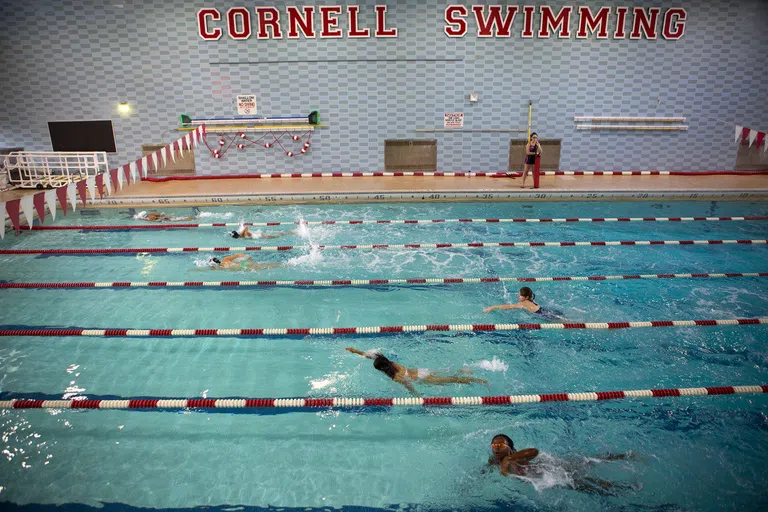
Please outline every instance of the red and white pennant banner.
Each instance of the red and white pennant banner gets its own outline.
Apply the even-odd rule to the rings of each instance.
[[[55,221],[56,199],[58,199],[62,212],[66,216],[68,203],[75,211],[78,194],[84,206],[86,202],[86,192],[92,201],[105,195],[111,195],[125,185],[147,177],[150,166],[155,170],[160,169],[160,161],[165,166],[169,157],[175,161],[177,151],[181,156],[184,149],[190,150],[197,146],[205,130],[204,126],[200,126],[191,134],[187,134],[150,155],[142,157],[130,163],[94,176],[50,190],[32,194],[0,204],[0,211],[2,211],[2,227],[0,231],[0,238],[4,238],[6,213],[10,219],[12,227],[18,235],[21,229],[21,215],[23,215],[28,227],[32,228],[35,211],[41,224],[45,223],[45,213],[47,209]]]
[[[766,139],[766,134],[767,133],[754,129],[737,125],[735,127],[735,142],[738,142],[739,138],[741,138],[741,144],[752,146],[752,144],[756,142],[756,146],[759,150],[760,145],[764,144],[763,152],[764,151],[768,150],[768,139]]]

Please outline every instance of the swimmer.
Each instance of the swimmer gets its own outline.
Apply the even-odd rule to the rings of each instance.
[[[529,287],[520,288],[518,297],[519,302],[515,304],[506,304],[493,306],[483,309],[487,313],[496,310],[523,309],[531,313],[552,318],[559,317],[563,314],[559,311],[546,309],[542,307],[535,302],[535,295]]]
[[[214,270],[228,270],[233,271],[258,270],[262,270],[279,267],[284,263],[266,263],[254,262],[248,254],[235,254],[221,258],[211,257],[209,260],[209,269]]]
[[[487,384],[487,380],[472,377],[452,376],[440,375],[427,369],[419,368],[407,368],[395,362],[388,359],[379,352],[375,350],[363,352],[354,348],[349,347],[345,349],[352,353],[374,360],[374,367],[388,376],[393,380],[403,385],[412,393],[418,395],[413,383],[419,382],[425,384],[429,384],[440,385],[454,383],[462,384],[477,383]],[[462,372],[471,373],[466,370],[461,370]]]
[[[178,222],[183,221],[185,222],[195,220],[195,217],[173,217],[166,214],[162,212],[153,212],[141,211],[132,217],[137,220],[141,220],[153,222]]]
[[[498,434],[492,438],[491,445],[492,454],[487,461],[490,466],[498,466],[500,473],[504,476],[529,477],[542,477],[547,469],[544,464],[533,460],[540,454],[536,448],[528,448],[521,450],[515,450],[513,440],[505,434]],[[571,488],[582,492],[612,496],[616,495],[616,490],[625,489],[637,490],[635,486],[620,484],[588,476],[576,474],[574,466],[585,464],[575,464],[562,461],[567,467],[563,467],[569,474]],[[634,453],[630,452],[626,454],[607,454],[586,459],[590,463],[637,459]]]
[[[236,239],[240,238],[255,239],[274,239],[294,234],[297,232],[294,230],[266,233],[259,230],[255,232],[250,231],[244,224],[240,224],[237,230],[231,231],[231,236]]]

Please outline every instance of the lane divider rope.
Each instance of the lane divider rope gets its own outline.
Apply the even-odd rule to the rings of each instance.
[[[0,289],[66,288],[70,289],[83,288],[128,288],[225,287],[278,286],[358,286],[403,285],[483,284],[505,282],[545,282],[590,281],[689,278],[723,278],[768,277],[768,272],[698,273],[612,275],[545,277],[494,277],[472,278],[418,278],[396,279],[346,280],[277,280],[245,281],[183,281],[171,282],[167,281],[137,282],[130,281],[118,282],[10,282],[0,283]]]
[[[530,330],[597,329],[609,330],[658,327],[695,327],[761,325],[768,324],[768,317],[706,320],[667,320],[620,322],[601,322],[583,323],[579,322],[557,323],[476,324],[459,324],[407,325],[352,327],[284,328],[207,329],[129,329],[113,328],[109,329],[57,328],[9,329],[0,328],[0,337],[79,337],[225,337],[343,335],[356,334],[360,335],[393,334],[412,332],[419,333],[431,331],[466,332],[474,332]]]
[[[250,226],[259,227],[294,226],[299,225],[315,226],[322,225],[428,225],[446,223],[561,223],[584,222],[683,222],[706,221],[712,222],[721,221],[761,221],[768,220],[768,216],[734,216],[730,217],[656,217],[582,218],[514,218],[460,219],[364,220],[286,221],[248,222],[238,223],[185,223],[117,225],[87,225],[83,226],[71,225],[36,225],[31,228],[38,231],[61,230],[95,231],[106,230],[143,230],[166,229],[201,228]]]
[[[363,398],[348,398],[340,397],[318,398],[137,398],[107,399],[71,399],[61,400],[15,399],[0,401],[0,409],[140,409],[234,409],[257,408],[321,408],[419,406],[498,406],[571,401],[577,402],[653,398],[678,398],[696,396],[717,396],[741,394],[768,394],[768,385],[752,385],[748,386],[716,386],[692,388],[677,388],[565,393],[488,396],[452,397]]]
[[[243,179],[254,178],[258,179],[285,178],[330,178],[353,177],[474,177],[509,178],[522,176],[522,172],[474,172],[470,171],[448,172],[436,172],[405,171],[401,172],[335,172],[313,173],[273,173],[203,176],[180,176],[150,177],[142,178],[142,181],[157,182],[205,180],[234,179]],[[539,171],[542,176],[697,176],[730,175],[742,176],[761,175],[768,173],[768,170],[744,171],[723,170],[705,171],[668,171],[648,170],[646,171]]]
[[[569,241],[547,242],[481,242],[459,243],[420,243],[398,244],[340,245],[318,245],[313,248],[324,250],[412,249],[435,249],[458,248],[466,249],[481,248],[514,247],[564,247],[587,246],[636,246],[659,245],[717,245],[728,244],[755,245],[768,243],[767,239],[757,239],[753,240],[645,240],[607,241]],[[0,249],[0,255],[31,255],[40,254],[55,255],[88,254],[94,255],[101,254],[173,253],[204,252],[284,251],[301,250],[311,250],[313,246],[303,245],[287,246],[251,246],[229,247],[196,247],[174,248],[106,248],[84,249]]]

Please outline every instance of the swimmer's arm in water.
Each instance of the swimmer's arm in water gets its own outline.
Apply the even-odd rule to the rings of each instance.
[[[273,263],[269,263],[247,262],[248,269],[253,270],[262,270],[274,268],[279,267],[283,265],[283,263],[271,262]]]
[[[529,448],[523,450],[517,451],[504,458],[500,464],[500,471],[502,475],[506,476],[511,473],[518,474],[521,472],[515,470],[515,465],[521,469],[539,454],[538,450],[534,448]]]
[[[492,306],[484,309],[484,312],[490,312],[496,310],[501,310],[518,309],[522,307],[521,303],[516,303],[518,304],[505,304]]]
[[[413,385],[407,380],[406,380],[399,376],[392,380],[394,380],[399,383],[406,387],[412,394],[416,396],[420,396],[420,395]]]
[[[295,233],[295,230],[291,230],[289,231],[283,231],[272,233],[262,232],[261,234],[261,238],[264,239],[274,239],[289,235]]]

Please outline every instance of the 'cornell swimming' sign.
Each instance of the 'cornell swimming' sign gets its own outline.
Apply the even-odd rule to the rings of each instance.
[[[678,40],[684,35],[688,12],[682,8],[606,6],[594,9],[587,6],[565,6],[556,11],[548,6],[530,6],[471,5],[452,4],[445,7],[443,31],[447,37],[460,38],[468,35],[472,21],[476,37],[494,38],[518,36],[522,38],[569,38],[573,36],[577,39],[656,39],[660,36],[667,40]],[[244,7],[232,7],[224,13],[215,8],[203,8],[197,11],[197,27],[199,36],[206,41],[220,40],[225,33],[232,40],[262,39],[335,38],[398,38],[398,29],[387,22],[387,5],[374,6],[374,22],[371,27],[360,22],[360,5],[324,5],[319,6],[287,6],[284,13],[274,7],[256,7],[251,11]]]

